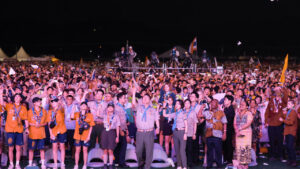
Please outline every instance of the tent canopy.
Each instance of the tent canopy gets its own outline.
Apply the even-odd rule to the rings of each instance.
[[[30,57],[31,58],[28,54],[24,49],[22,46],[21,46],[17,53],[13,56],[12,55],[11,59],[15,59],[19,61],[30,61]]]
[[[1,47],[0,50],[0,61],[4,61],[5,59],[9,58],[2,49]]]

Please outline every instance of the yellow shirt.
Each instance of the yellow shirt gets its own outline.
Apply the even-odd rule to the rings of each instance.
[[[35,113],[34,114],[31,108],[28,112],[28,122],[31,123],[35,124],[37,123],[42,124],[46,124],[47,122],[47,111],[45,109],[41,108],[41,109],[38,113],[35,109]],[[43,126],[41,127],[29,126],[29,138],[32,139],[44,139],[46,137],[45,132],[45,127]]]
[[[80,127],[79,122],[80,116],[80,112],[78,112],[74,114],[74,120],[76,120],[76,124],[74,136],[74,139],[84,141],[86,140],[89,134],[89,130],[84,130],[81,136],[79,133],[79,129]],[[93,115],[91,113],[87,113],[85,118],[84,121],[88,123],[90,126],[91,127],[95,125],[94,118],[93,120]]]
[[[55,127],[51,129],[50,128],[48,129],[52,130],[52,133],[56,138],[57,134],[64,134],[67,130],[65,123],[65,116],[62,110],[61,109],[57,111],[55,116],[56,120],[56,125]],[[52,110],[49,110],[47,116],[47,121],[49,124],[52,120],[52,113],[56,113]]]
[[[8,133],[22,133],[24,129],[23,127],[22,120],[27,120],[27,110],[25,106],[21,105],[17,106],[14,104],[8,103],[5,108],[7,112],[7,117],[5,127],[5,131]]]

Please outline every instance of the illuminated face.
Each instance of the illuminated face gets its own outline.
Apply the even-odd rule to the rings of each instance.
[[[20,95],[16,95],[14,99],[14,100],[16,103],[20,103],[22,99]]]
[[[113,112],[114,111],[114,107],[112,106],[108,106],[110,107],[107,107],[108,112]]]
[[[184,105],[185,107],[185,109],[189,109],[191,106],[191,105],[190,101],[186,101]]]
[[[246,110],[247,109],[247,105],[245,101],[243,99],[240,104],[240,109],[242,110]]]
[[[181,109],[181,105],[179,101],[177,101],[175,105],[176,110],[177,110]]]
[[[189,98],[190,98],[191,102],[197,101],[195,100],[197,99],[195,94],[191,94]]]
[[[150,103],[150,99],[148,95],[144,95],[142,99],[143,104],[149,104]]]
[[[86,104],[82,104],[80,107],[80,109],[85,111],[88,110],[88,106]]]
[[[101,92],[97,92],[95,96],[96,101],[97,100],[101,100],[103,97],[103,93]]]

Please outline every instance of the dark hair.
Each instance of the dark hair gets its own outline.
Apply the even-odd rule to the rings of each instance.
[[[176,100],[175,104],[176,102],[180,102],[179,103],[181,107],[181,109],[184,108],[184,102],[181,100]]]
[[[197,92],[193,91],[191,94],[191,95],[194,94],[195,94],[196,98],[199,98],[199,94]]]
[[[185,105],[186,102],[190,102],[191,105],[191,103],[190,99],[186,99],[184,102]]]
[[[143,96],[148,96],[149,98],[150,100],[151,98],[151,96],[147,93]]]
[[[74,88],[70,88],[69,91],[70,92],[76,93],[74,92],[76,92]]]
[[[262,103],[262,97],[259,95],[257,95],[256,98],[260,98],[260,103]]]
[[[118,93],[117,96],[117,100],[118,100],[125,95],[127,94],[123,92],[120,93]]]
[[[73,99],[75,98],[71,95],[67,95],[67,98],[69,98],[69,97]]]
[[[226,98],[231,101],[232,104],[234,100],[234,97],[230,95],[225,95],[225,99]]]
[[[104,95],[104,91],[102,89],[98,89],[97,88],[96,93],[101,92],[102,92],[102,95]]]
[[[88,106],[87,102],[82,102],[80,105],[80,106],[84,104],[87,106]]]
[[[246,98],[242,98],[241,101],[242,102],[243,100],[246,104],[248,108],[249,107],[249,103]]]
[[[68,94],[69,90],[70,89],[64,89],[63,92],[67,92]]]
[[[49,86],[51,87],[47,87],[47,90],[52,89],[53,91],[53,87]]]

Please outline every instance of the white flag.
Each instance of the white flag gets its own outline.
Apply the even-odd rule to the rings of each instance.
[[[38,69],[38,65],[31,65],[32,68],[37,69]]]
[[[16,73],[13,68],[10,68],[9,73],[9,75],[12,75],[16,74]]]
[[[254,61],[252,57],[251,57],[249,61],[249,63],[250,65],[254,63]]]

